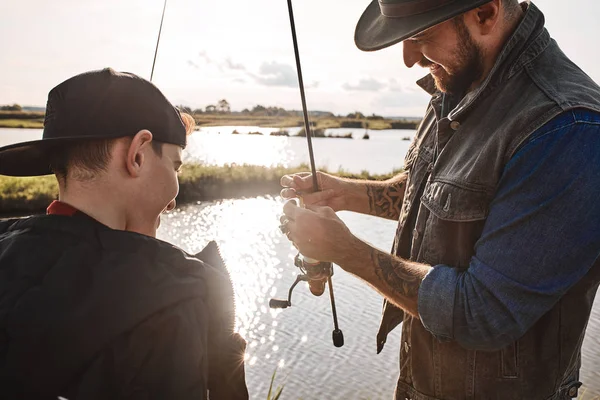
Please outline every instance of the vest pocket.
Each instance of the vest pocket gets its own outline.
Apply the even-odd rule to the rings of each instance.
[[[434,215],[443,220],[457,222],[467,222],[481,220],[486,218],[488,214],[488,207],[491,196],[490,192],[483,187],[477,185],[445,181],[437,178],[427,183],[421,201]]]
[[[515,342],[500,351],[500,372],[502,378],[518,378],[519,375],[518,370],[519,366],[518,347],[518,342]]]

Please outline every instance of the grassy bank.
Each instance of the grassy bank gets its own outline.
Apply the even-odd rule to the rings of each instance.
[[[282,175],[309,170],[308,166],[304,165],[292,168],[280,167],[266,167],[247,165],[206,166],[206,165],[184,165],[179,178],[180,182],[180,192],[178,198],[179,203],[254,196],[269,194],[277,194],[281,188],[279,184]],[[0,176],[0,215],[19,214],[43,212],[49,203],[57,197],[58,189],[54,176],[19,178]],[[360,174],[354,174],[339,170],[335,175],[350,178],[384,180],[394,175],[397,171],[381,175],[372,175],[365,171]]]
[[[39,129],[43,128],[44,113],[36,112],[8,111],[0,111],[0,128],[35,128]]]
[[[299,117],[259,116],[237,114],[197,114],[193,116],[199,126],[257,126],[264,127],[285,128],[303,126],[303,119]],[[334,128],[367,128],[372,130],[395,129],[416,129],[418,126],[418,122],[386,119],[352,118],[324,116],[322,117],[311,117],[311,122],[315,128],[323,129]]]
[[[251,126],[285,128],[303,126],[303,118],[295,116],[261,116],[236,113],[225,113],[221,114],[195,114],[194,117],[199,127],[204,126]],[[416,129],[419,122],[383,119],[359,118],[352,118],[324,116],[320,117],[312,117],[311,122],[315,128],[323,129],[334,128],[367,128],[372,130],[393,129]],[[0,127],[7,128],[43,128],[44,113],[34,112],[0,111]]]

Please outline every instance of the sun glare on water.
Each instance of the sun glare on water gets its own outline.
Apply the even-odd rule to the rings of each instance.
[[[217,241],[234,285],[236,306],[236,328],[248,342],[246,361],[252,367],[257,361],[256,351],[260,348],[270,350],[263,357],[270,360],[276,357],[279,346],[266,344],[275,341],[277,323],[276,318],[282,310],[271,310],[268,306],[269,299],[274,296],[284,296],[288,294],[278,289],[276,282],[281,280],[292,281],[296,273],[293,266],[294,249],[292,245],[282,245],[282,241],[288,241],[278,230],[278,220],[283,203],[271,197],[260,197],[242,200],[226,200],[214,203],[207,207],[199,205],[183,206],[164,217],[158,235],[192,253],[198,252],[211,240]],[[270,327],[266,325],[263,317],[267,314],[273,319]],[[276,359],[272,362],[284,363],[283,360]]]

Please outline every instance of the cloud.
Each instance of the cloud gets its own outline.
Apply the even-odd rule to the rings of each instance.
[[[212,64],[213,62],[213,61],[208,55],[206,52],[207,51],[201,51],[197,54],[208,64]]]
[[[391,80],[390,78],[388,89],[393,92],[404,92],[405,90],[403,86],[396,81],[396,79],[392,78]]]
[[[430,98],[425,91],[412,93],[401,93],[397,91],[387,91],[377,96],[372,102],[372,105],[378,108],[393,108],[397,109],[408,108],[422,108],[423,112],[424,112],[425,107]]]
[[[247,68],[243,65],[239,63],[234,63],[230,58],[226,58],[224,63],[227,68],[233,70],[240,70],[245,71],[246,69]]]
[[[353,85],[349,83],[344,83],[342,86],[343,89],[347,91],[377,91],[383,89],[387,85],[377,80],[372,78],[362,79],[357,84]]]
[[[229,72],[234,82],[245,83],[248,81],[253,81],[261,86],[272,87],[277,87],[298,88],[297,74],[295,68],[288,64],[279,63],[275,61],[261,63],[257,73],[252,72],[244,65],[234,61],[229,57],[221,61],[214,59],[208,55],[206,51],[201,51],[197,53],[203,63],[216,66],[222,72]],[[192,60],[188,60],[188,65],[196,69],[200,69],[200,65],[196,62]],[[318,80],[306,85],[307,89],[317,88],[319,84]]]
[[[296,74],[295,70],[288,64],[283,64],[273,61],[269,63],[267,61],[260,66],[258,74],[252,74],[252,76],[256,82],[262,85],[272,87],[297,87],[298,85]]]

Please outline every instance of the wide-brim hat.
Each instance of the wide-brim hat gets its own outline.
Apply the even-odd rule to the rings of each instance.
[[[373,0],[366,9],[357,23],[355,34],[355,43],[360,50],[367,51],[376,51],[398,43],[427,29],[491,1],[492,0]]]
[[[110,68],[87,72],[73,77],[58,85],[49,92],[45,115],[43,136],[41,140],[13,144],[0,148],[0,175],[19,176],[35,176],[52,174],[51,162],[55,158],[55,154],[70,143],[102,139],[111,139],[135,135],[141,130],[149,130],[156,141],[174,144],[184,147],[186,143],[186,128],[179,111],[172,105],[154,84],[134,74],[116,71]]]

